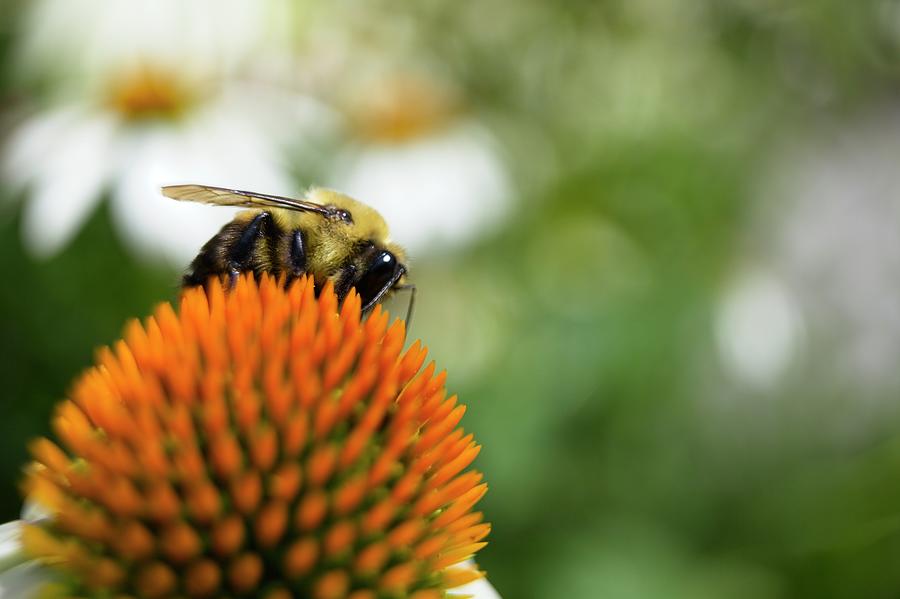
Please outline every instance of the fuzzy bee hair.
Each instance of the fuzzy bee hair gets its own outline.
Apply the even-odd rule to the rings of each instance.
[[[379,213],[365,204],[335,191],[318,188],[310,189],[302,200],[200,185],[180,185],[163,188],[163,193],[169,197],[180,200],[251,208],[239,213],[203,246],[183,277],[184,286],[205,285],[212,276],[227,276],[233,279],[243,272],[268,273],[291,280],[305,274],[312,275],[318,288],[330,281],[341,301],[353,287],[360,293],[364,310],[368,310],[395,288],[405,286],[407,269],[405,250],[391,241],[387,225]]]

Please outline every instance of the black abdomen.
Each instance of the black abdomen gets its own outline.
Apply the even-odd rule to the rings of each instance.
[[[279,241],[284,235],[268,212],[260,212],[248,220],[236,220],[227,224],[201,248],[200,252],[190,265],[182,280],[183,286],[204,285],[212,276],[227,276],[233,279],[240,273],[253,272],[258,276],[265,272],[278,275],[284,262],[277,257]]]

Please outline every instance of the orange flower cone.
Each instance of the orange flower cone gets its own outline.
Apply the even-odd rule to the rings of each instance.
[[[98,364],[77,379],[69,398],[58,406],[52,425],[59,442],[36,440],[25,483],[27,496],[47,511],[47,517],[22,526],[23,552],[53,574],[42,596],[100,598],[235,597],[340,599],[399,598],[436,599],[484,574],[459,564],[482,548],[490,527],[473,508],[487,490],[479,472],[467,469],[481,448],[458,426],[466,408],[444,389],[445,374],[424,363],[427,352],[418,341],[403,353],[405,334],[402,320],[388,326],[388,315],[378,307],[363,322],[358,294],[351,293],[340,308],[330,287],[316,297],[311,279],[301,279],[285,289],[270,277],[244,277],[227,294],[219,283],[185,292],[178,312],[165,303],[144,324],[129,323],[124,339],[99,353]]]

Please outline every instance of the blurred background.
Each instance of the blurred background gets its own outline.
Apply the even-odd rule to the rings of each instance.
[[[741,599],[900,597],[900,220],[900,3],[895,1],[777,0],[533,0],[328,2],[277,0],[7,0],[0,5],[0,331],[0,515],[5,521],[19,514],[18,482],[28,439],[48,432],[51,409],[99,346],[117,338],[125,321],[177,296],[179,274],[205,240],[231,217],[227,209],[172,203],[157,194],[162,183],[198,182],[294,196],[313,183],[341,189],[379,208],[410,253],[419,297],[411,334],[424,340],[469,409],[463,424],[485,445],[478,462],[491,488],[482,506],[495,528],[479,561],[504,598]]]

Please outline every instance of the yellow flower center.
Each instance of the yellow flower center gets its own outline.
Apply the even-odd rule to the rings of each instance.
[[[197,94],[184,80],[175,73],[155,67],[145,66],[126,72],[115,79],[109,87],[108,102],[114,110],[130,120],[140,120],[158,118],[178,118],[195,103]]]
[[[370,85],[354,101],[349,111],[357,133],[362,138],[385,142],[401,142],[430,134],[444,127],[458,115],[458,102],[450,90],[434,82],[421,78],[407,76],[403,77],[391,77]]]
[[[484,575],[476,570],[454,566],[480,549],[490,528],[472,508],[487,490],[480,473],[467,469],[480,447],[457,426],[466,408],[444,390],[445,373],[436,374],[433,362],[422,370],[426,351],[418,341],[403,353],[404,326],[377,308],[362,322],[359,295],[351,293],[340,308],[330,286],[316,297],[312,280],[301,279],[286,289],[267,276],[259,285],[249,276],[227,294],[219,283],[185,292],[179,313],[165,303],[144,324],[130,323],[124,340],[99,353],[99,363],[76,381],[70,397],[58,406],[53,425],[60,444],[42,438],[34,443],[25,486],[28,495],[51,511],[50,519],[24,527],[25,551],[57,572],[56,581],[46,592],[53,597],[242,597],[340,599],[410,598],[439,599],[449,589]]]

